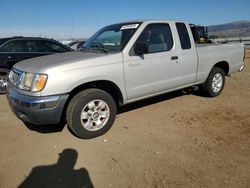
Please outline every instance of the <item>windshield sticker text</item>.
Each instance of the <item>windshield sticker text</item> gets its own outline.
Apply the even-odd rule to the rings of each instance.
[[[122,26],[120,30],[131,29],[135,29],[140,25],[138,24],[129,24],[131,25],[126,25]]]

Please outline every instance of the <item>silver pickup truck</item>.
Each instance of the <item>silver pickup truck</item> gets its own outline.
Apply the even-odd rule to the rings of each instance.
[[[199,86],[207,96],[213,97],[217,96],[222,92],[225,81],[225,76],[237,71],[242,71],[244,67],[243,61],[244,49],[244,44],[210,44],[196,45],[189,26],[186,22],[180,21],[158,20],[145,20],[128,22],[111,25],[103,28],[96,33],[85,43],[80,51],[52,55],[26,60],[16,64],[10,72],[7,87],[7,97],[12,110],[22,121],[34,124],[58,124],[63,117],[72,131],[81,138],[92,138],[103,134],[109,130],[114,122],[117,110],[119,106],[150,97],[172,91],[192,86]]]

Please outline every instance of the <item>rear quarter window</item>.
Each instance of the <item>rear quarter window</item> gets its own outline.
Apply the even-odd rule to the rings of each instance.
[[[191,49],[191,43],[187,28],[185,24],[183,23],[176,23],[176,26],[178,33],[181,44],[182,49]]]

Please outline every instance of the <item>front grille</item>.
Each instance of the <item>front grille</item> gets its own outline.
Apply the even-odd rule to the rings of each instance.
[[[12,69],[9,75],[9,82],[10,82],[15,86],[17,86],[19,83],[21,79],[22,73],[21,71],[14,69]]]

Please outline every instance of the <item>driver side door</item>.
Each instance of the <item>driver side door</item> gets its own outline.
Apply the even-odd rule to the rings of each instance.
[[[178,58],[179,58],[180,52],[175,48],[174,41],[170,25],[167,23],[158,23],[156,24],[151,24],[147,25],[140,35],[130,51],[129,55],[124,55],[125,83],[126,81],[127,96],[129,101],[136,99],[142,98],[153,95],[170,90],[179,86],[180,84],[180,66]],[[146,51],[141,55],[135,54],[135,49],[136,43],[144,43],[147,47]]]

